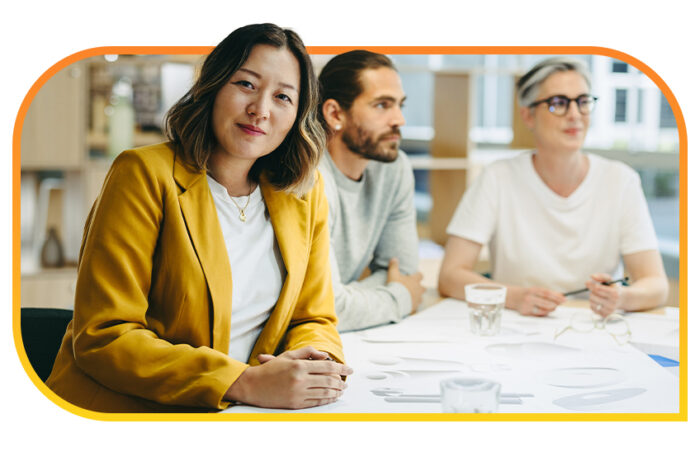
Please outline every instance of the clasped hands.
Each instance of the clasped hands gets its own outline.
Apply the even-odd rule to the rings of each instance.
[[[353,373],[350,367],[329,359],[329,355],[310,346],[294,350],[287,351],[277,356],[262,354],[256,356],[261,365],[248,367],[230,387],[224,399],[266,408],[275,408],[298,409],[323,405],[336,401],[342,394],[347,385],[342,378]]]

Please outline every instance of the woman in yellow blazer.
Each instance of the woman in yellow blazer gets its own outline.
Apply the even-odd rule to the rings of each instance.
[[[310,61],[297,34],[270,24],[245,26],[233,32],[210,53],[193,88],[170,110],[167,119],[168,143],[127,151],[116,159],[88,218],[81,247],[74,317],[69,325],[47,386],[64,399],[86,409],[109,412],[216,410],[237,402],[266,407],[298,408],[330,403],[342,394],[350,368],[344,365],[341,344],[336,328],[328,258],[327,205],[315,167],[323,147],[323,133],[315,117],[317,90]],[[233,295],[247,291],[237,289],[227,251],[236,240],[222,235],[221,206],[214,201],[210,183],[221,184],[234,200],[259,188],[284,268],[282,289],[259,332],[247,362],[229,357]],[[245,207],[237,205],[241,222],[246,222]]]

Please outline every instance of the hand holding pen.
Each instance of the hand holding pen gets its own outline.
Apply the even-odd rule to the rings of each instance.
[[[586,289],[566,294],[574,294],[586,290],[590,290],[589,301],[591,310],[605,318],[621,307],[621,301],[624,293],[622,288],[618,286],[612,286],[618,283],[626,284],[630,278],[627,277],[614,281],[610,275],[601,273],[591,275],[591,280],[586,281]]]
[[[606,286],[610,286],[617,283],[621,283],[626,286],[629,280],[629,277],[624,277],[624,278],[612,281],[604,281],[599,283]],[[588,287],[564,293],[564,296],[569,296],[574,295],[588,291],[590,291]],[[604,274],[595,274],[596,276],[601,275],[599,276],[608,275]]]

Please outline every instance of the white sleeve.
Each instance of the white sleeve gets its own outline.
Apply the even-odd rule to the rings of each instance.
[[[472,185],[468,187],[455,211],[452,219],[447,228],[447,234],[456,236],[476,242],[483,245],[489,242],[495,231],[498,215],[499,196],[498,189],[498,181],[493,167],[485,167]]]
[[[643,193],[639,175],[634,171],[630,177],[623,195],[622,205],[621,226],[620,251],[622,255],[649,250],[658,250],[658,243],[646,200]]]

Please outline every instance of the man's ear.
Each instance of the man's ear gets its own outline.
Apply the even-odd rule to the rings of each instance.
[[[520,110],[520,115],[526,127],[532,131],[534,128],[534,113],[532,108],[528,107],[520,107],[519,112]]]
[[[322,106],[323,117],[328,127],[333,131],[337,131],[343,128],[346,116],[344,111],[338,102],[334,99],[327,99]]]

